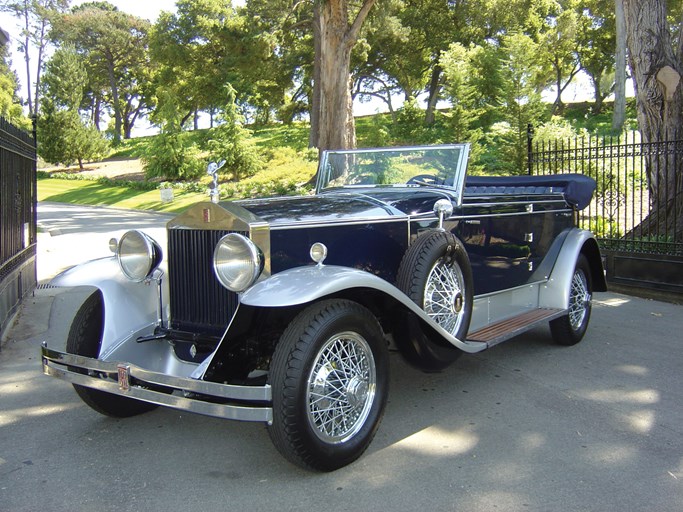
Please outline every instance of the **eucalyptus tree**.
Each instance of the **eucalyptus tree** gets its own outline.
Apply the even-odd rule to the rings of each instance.
[[[69,0],[0,0],[0,10],[10,13],[21,21],[21,40],[19,44],[19,50],[24,56],[26,79],[27,103],[30,117],[39,111],[41,87],[41,74],[47,45],[49,41],[48,36],[52,17],[57,13],[63,12],[69,7]],[[32,56],[36,57],[36,64],[32,66]],[[35,82],[31,79],[35,68]]]
[[[51,37],[56,41],[72,44],[88,61],[88,69],[107,78],[107,95],[106,100],[113,112],[114,124],[113,136],[115,145],[119,143],[125,126],[125,136],[129,138],[132,127],[140,113],[149,107],[149,100],[141,94],[152,64],[149,58],[148,45],[148,34],[151,24],[146,20],[123,12],[108,2],[88,2],[75,7],[69,12],[55,18]]]

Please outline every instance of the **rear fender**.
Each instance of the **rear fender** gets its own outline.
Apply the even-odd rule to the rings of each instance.
[[[606,284],[600,255],[597,243],[592,233],[586,230],[572,229],[566,237],[548,280],[540,289],[539,304],[543,307],[562,309],[568,309],[571,284],[577,260],[580,254],[584,254],[587,258],[591,267],[593,286],[593,291],[606,291]]]

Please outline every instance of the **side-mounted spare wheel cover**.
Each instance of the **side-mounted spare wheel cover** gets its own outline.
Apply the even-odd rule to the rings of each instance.
[[[469,259],[462,243],[451,233],[439,230],[421,235],[407,250],[403,258],[398,271],[397,286],[417,304],[439,325],[458,339],[465,339],[469,328],[473,306],[473,280]],[[457,359],[463,353],[428,329],[424,329],[423,323],[414,315],[407,315],[400,319],[400,325],[395,334],[395,339],[403,354],[410,363],[424,370],[431,371],[441,370]]]

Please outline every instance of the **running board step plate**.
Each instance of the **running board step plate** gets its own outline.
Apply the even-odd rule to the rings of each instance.
[[[469,334],[466,341],[482,342],[485,343],[490,347],[526,331],[536,326],[566,314],[566,310],[545,308],[540,308],[529,311],[520,315],[503,320],[487,326]]]

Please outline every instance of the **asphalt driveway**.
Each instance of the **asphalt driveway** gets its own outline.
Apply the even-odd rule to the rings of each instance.
[[[306,473],[280,458],[262,425],[226,421],[163,409],[125,420],[106,418],[85,407],[68,384],[41,375],[39,348],[41,340],[58,347],[84,294],[77,290],[42,289],[26,301],[15,325],[5,336],[0,353],[0,511],[278,510],[335,510],[582,511],[681,511],[683,507],[683,306],[607,293],[596,295],[590,329],[581,344],[570,348],[552,345],[547,327],[540,328],[478,355],[466,355],[442,373],[425,374],[408,367],[397,354],[392,354],[390,399],[380,430],[368,451],[358,462],[329,474]],[[91,243],[108,240],[109,232],[84,234],[73,226],[47,229],[38,243],[41,257],[61,266],[60,250],[92,256]],[[153,217],[142,223],[161,232],[164,218]],[[116,228],[128,229],[124,222],[107,217]],[[52,271],[43,265],[43,280]]]

